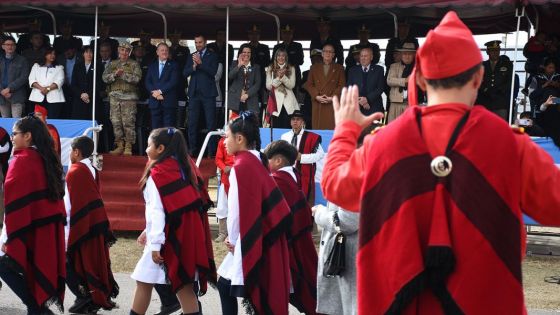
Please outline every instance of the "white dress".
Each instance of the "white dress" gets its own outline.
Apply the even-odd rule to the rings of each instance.
[[[131,274],[131,278],[137,281],[154,284],[168,284],[166,275],[162,265],[155,264],[152,259],[152,251],[159,251],[165,242],[165,235],[164,231],[165,223],[165,214],[162,202],[158,191],[153,179],[149,176],[143,194],[146,205],[145,215],[146,221],[146,245],[142,256],[138,262],[133,273]]]

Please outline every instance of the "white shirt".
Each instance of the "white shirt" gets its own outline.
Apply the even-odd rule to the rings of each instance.
[[[239,197],[238,184],[234,167],[232,168],[229,176],[230,186],[228,194],[228,207],[227,226],[229,242],[235,246],[234,253],[228,252],[217,272],[220,276],[230,280],[232,285],[244,285],[244,280],[243,273],[241,243],[238,247],[236,245],[240,239],[239,210]],[[260,152],[255,150],[250,150],[250,152],[260,159]]]
[[[281,168],[277,171],[282,171],[286,172],[291,175],[291,176],[297,184],[297,178],[294,172],[293,166],[286,166]]]
[[[46,98],[49,103],[56,103],[65,102],[65,98],[62,89],[65,78],[64,66],[59,65],[52,67],[40,66],[36,62],[33,66],[28,77],[29,85],[32,89],[29,100],[33,102],[42,102],[46,97],[41,93],[39,89],[31,87],[35,82],[44,87],[47,87],[54,83],[59,87],[47,93]]]
[[[66,225],[65,226],[65,240],[66,248],[68,243],[70,225],[71,213],[71,202],[67,184],[65,181],[65,193],[64,198],[63,198],[66,211],[67,221]],[[80,161],[78,162],[86,165],[90,171],[92,175],[94,180],[96,179],[96,173],[89,158],[87,158]]]
[[[145,213],[146,225],[146,235],[147,239],[146,246],[152,251],[157,251],[161,250],[161,246],[165,243],[165,235],[164,231],[165,225],[165,213],[161,198],[154,181],[150,176],[146,183],[143,193],[146,205]]]
[[[320,143],[315,153],[301,154],[300,164],[311,164],[316,163],[323,159],[325,153]],[[295,131],[291,130],[281,135],[281,139],[291,143],[292,137],[294,136],[294,132]],[[306,129],[302,129],[297,136],[297,145],[296,149],[299,151],[300,144],[303,133]]]

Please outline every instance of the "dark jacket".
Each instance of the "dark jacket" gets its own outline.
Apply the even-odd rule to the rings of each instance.
[[[178,105],[177,92],[177,85],[180,78],[178,63],[172,60],[167,60],[162,70],[161,77],[159,74],[159,60],[157,60],[149,66],[145,82],[145,86],[150,96],[149,99],[149,108],[154,109],[160,106],[168,108],[176,107]],[[151,96],[151,90],[161,90],[164,98],[164,101],[159,101]]]
[[[484,77],[481,86],[479,90],[476,104],[484,105],[488,110],[509,109],[510,105],[510,96],[513,65],[507,56],[500,56],[493,70],[489,60],[483,61],[484,73]]]
[[[87,72],[86,72],[84,60],[76,63],[73,69],[71,89],[72,91],[72,109],[70,117],[72,119],[77,119],[88,120],[92,118],[93,96],[94,69],[93,62],[89,67]],[[99,88],[102,81],[102,65],[98,64],[96,81],[97,79],[96,108],[101,107],[100,101]],[[87,93],[90,98],[90,103],[84,103],[80,97],[82,93]],[[96,114],[97,121],[100,117]],[[99,109],[95,111],[99,114]]]
[[[10,99],[12,103],[23,103],[27,100],[28,94],[27,90],[28,78],[30,70],[29,64],[25,58],[15,52],[13,58],[8,67],[7,76],[7,86],[3,86],[5,65],[5,57],[0,58],[0,90],[9,87],[12,95]],[[0,95],[0,105],[4,105],[6,101],[4,97]]]
[[[186,78],[191,77],[189,82],[188,93],[189,98],[197,97],[210,98],[215,98],[218,94],[215,82],[215,76],[218,69],[218,55],[209,49],[206,49],[204,54],[202,57],[202,63],[196,67],[196,72],[193,68],[193,62],[192,58],[187,57],[185,68],[183,70],[183,76]]]
[[[366,79],[364,82],[363,68],[360,66],[355,66],[350,68],[347,82],[347,86],[356,85],[359,87],[359,95],[367,98],[370,109],[366,111],[364,108],[360,107],[361,112],[368,115],[377,112],[384,112],[382,97],[381,96],[384,91],[385,87],[384,71],[382,67],[377,65],[372,65],[369,66]]]
[[[244,72],[243,67],[239,68],[237,65],[237,61],[234,61],[229,71],[229,80],[228,103],[228,108],[235,111],[240,111],[240,102],[241,92],[244,87]],[[258,113],[259,108],[258,101],[258,93],[261,86],[262,79],[261,76],[261,70],[258,64],[252,64],[247,71],[247,92],[249,96],[246,102],[246,110],[250,110]]]

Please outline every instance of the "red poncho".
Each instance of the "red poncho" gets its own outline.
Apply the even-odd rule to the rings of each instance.
[[[252,305],[257,314],[288,314],[290,282],[289,273],[289,255],[286,237],[291,218],[289,207],[268,171],[259,159],[250,152],[242,151],[235,154],[235,162],[233,167],[237,178],[239,206],[240,244],[238,241],[237,246],[242,246],[243,257],[242,262],[245,290]]]
[[[521,276],[521,263],[524,239],[520,203],[520,173],[512,170],[520,169],[521,161],[514,135],[499,118],[477,105],[460,121],[452,136],[445,154],[452,162],[452,172],[446,177],[435,177],[430,168],[432,157],[422,136],[421,119],[421,108],[411,108],[397,120],[366,141],[363,148],[368,157],[361,194],[360,247],[357,259],[358,273],[358,310],[363,314],[525,314]],[[490,151],[496,154],[491,159],[480,153]]]
[[[111,230],[99,189],[99,175],[94,179],[89,169],[85,164],[78,162],[71,165],[66,177],[66,181],[71,204],[70,229],[67,249],[68,267],[73,269],[81,290],[88,292],[95,304],[107,310],[114,308],[116,304],[110,300],[119,294],[119,288],[112,274],[109,248],[116,240]]]
[[[47,199],[47,186],[45,168],[42,158],[34,148],[15,150],[7,175],[5,183],[5,227],[7,231],[6,254],[0,260],[5,266],[23,275],[26,285],[38,306],[43,307],[56,303],[62,311],[63,305],[65,285],[65,248],[64,225],[66,215],[62,199],[53,201]]]
[[[178,162],[172,158],[168,158],[153,167],[150,174],[159,192],[166,215],[165,235],[166,240],[160,252],[163,258],[167,276],[175,293],[185,285],[195,282],[195,273],[198,272],[203,294],[206,288],[206,279],[214,279],[215,270],[211,269],[211,258],[207,249],[207,234],[205,230],[203,203],[196,187],[192,185],[186,173],[184,179],[180,171]]]
[[[290,268],[292,284],[294,292],[290,297],[292,303],[301,312],[307,314],[315,314],[317,293],[317,267],[318,259],[316,249],[314,245],[311,233],[313,226],[312,212],[303,193],[296,182],[289,173],[282,171],[277,171],[272,173],[273,177],[277,184],[290,208],[292,216],[292,223],[288,235],[288,246],[290,254]]]
[[[315,182],[316,164],[302,164],[298,161],[296,164],[296,168],[297,168],[301,175],[301,182],[302,190],[307,199],[310,203],[314,202],[315,194]],[[315,153],[321,143],[321,137],[313,132],[304,131],[299,145],[298,152],[302,154],[306,154]]]

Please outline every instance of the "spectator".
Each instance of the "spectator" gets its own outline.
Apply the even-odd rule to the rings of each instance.
[[[183,68],[184,69],[187,59],[191,57],[190,51],[188,47],[180,45],[181,36],[181,32],[177,30],[174,32],[169,34],[169,38],[171,45],[169,48],[170,59],[175,61],[178,65],[178,68],[181,72]],[[187,81],[181,74],[178,79],[176,87],[177,93],[178,106],[177,119],[177,127],[181,128],[185,128],[186,118],[186,108],[187,96],[186,92],[187,86]]]
[[[484,72],[484,77],[477,99],[476,104],[482,105],[499,116],[506,121],[508,121],[510,104],[513,64],[506,55],[500,55],[500,47],[501,41],[496,40],[485,43],[489,59],[483,62]]]
[[[334,129],[335,124],[332,103],[332,96],[339,95],[345,84],[345,80],[344,69],[342,65],[334,63],[335,49],[331,44],[326,44],[322,50],[322,54],[323,60],[322,64],[316,64],[311,66],[308,79],[304,86],[311,96],[312,100],[312,123],[314,129]]]
[[[28,100],[34,103],[40,103],[46,108],[49,113],[50,118],[55,119],[61,118],[61,112],[65,101],[65,97],[62,91],[62,86],[64,82],[64,67],[56,64],[56,56],[53,48],[45,48],[43,59],[40,63],[34,63],[28,78],[29,84],[32,90]]]
[[[212,51],[218,55],[218,61],[224,65],[225,68],[226,64],[226,52],[225,48],[226,40],[226,33],[224,29],[220,29],[216,31],[216,38],[215,42],[210,43],[207,45],[208,49]],[[228,57],[229,59],[228,66],[231,66],[234,58],[234,50],[232,45],[228,43]]]
[[[534,137],[545,137],[546,135],[545,131],[536,123],[532,114],[530,111],[526,111],[521,113],[518,120],[516,120],[515,124],[520,127],[524,128],[525,131],[529,136]]]
[[[190,79],[188,91],[189,100],[188,137],[190,154],[193,155],[198,151],[198,141],[199,131],[198,124],[201,111],[204,113],[207,131],[213,131],[216,127],[216,105],[215,100],[218,95],[215,82],[215,77],[218,67],[218,55],[206,48],[206,38],[199,34],[194,37],[196,51],[191,58],[187,58],[186,64],[183,72],[183,76]],[[213,138],[209,144],[208,149],[209,155],[213,156],[215,151],[215,142]]]
[[[299,91],[301,87],[302,83],[301,76],[301,71],[300,67],[304,62],[304,54],[303,49],[301,43],[295,42],[293,41],[294,33],[294,28],[287,24],[280,29],[282,42],[274,46],[273,51],[273,56],[276,55],[276,51],[281,48],[287,51],[288,59],[290,63],[295,69],[295,77],[296,81],[294,91]]]
[[[391,64],[387,79],[387,83],[390,88],[390,98],[391,106],[388,115],[388,123],[394,120],[399,116],[408,108],[408,78],[414,67],[414,63],[416,47],[414,43],[408,42],[404,43],[403,47],[398,49],[401,53],[402,62]]]
[[[381,96],[385,87],[384,74],[383,67],[373,64],[373,50],[367,47],[360,50],[360,66],[355,66],[350,69],[348,79],[347,86],[356,85],[359,87],[359,93],[360,97],[359,102],[361,112],[365,115],[369,115],[375,112],[384,112],[382,97]]]
[[[557,60],[550,58],[544,61],[542,73],[539,74],[533,77],[531,82],[529,86],[529,96],[531,100],[531,104],[535,104],[540,107],[551,95],[556,97],[560,97],[560,75],[557,71]],[[535,108],[535,112],[538,112],[538,108],[539,107]]]
[[[335,52],[333,56],[333,62],[343,65],[344,63],[343,48],[341,43],[339,39],[334,38],[331,33],[331,20],[326,17],[321,17],[317,20],[317,24],[318,35],[314,37],[311,41],[310,46],[310,51],[314,49],[322,49],[326,45],[331,45]]]
[[[149,66],[155,61],[152,57],[146,56],[146,49],[143,42],[137,41],[132,45],[133,49],[131,59],[136,60],[140,66],[142,74],[140,81],[138,83],[138,96],[136,118],[136,126],[143,128],[149,128],[151,123],[149,121],[150,116],[149,113],[149,106],[148,106],[150,95],[150,91],[146,87],[146,80]],[[147,138],[145,141],[147,142]]]
[[[266,70],[266,88],[273,93],[276,102],[277,110],[273,121],[274,127],[281,128],[290,128],[290,121],[289,117],[294,111],[300,109],[293,90],[295,86],[296,77],[295,68],[289,63],[287,51],[280,47],[275,53],[273,62],[271,64]]]
[[[560,105],[558,105],[558,97],[550,95],[544,103],[540,107],[540,114],[538,117],[538,122],[540,126],[544,129],[546,136],[548,136],[552,139],[556,146],[560,148]]]
[[[22,54],[27,49],[32,47],[31,39],[31,35],[36,32],[41,33],[43,42],[44,47],[50,47],[50,38],[46,35],[42,34],[41,31],[41,27],[42,23],[40,19],[34,19],[28,21],[28,32],[20,35],[17,42],[17,46],[16,50],[18,54]]]
[[[354,213],[343,209],[329,202],[326,207],[322,205],[313,206],[315,223],[322,229],[320,245],[317,275],[317,313],[324,314],[357,315],[357,307],[356,258],[358,250],[358,239],[359,213]],[[324,275],[324,266],[329,254],[333,247],[336,240],[337,232],[334,221],[336,215],[337,223],[345,237],[344,257],[345,261],[345,268],[343,274],[338,277],[328,277]]]
[[[309,70],[307,70],[302,73],[302,85],[300,88],[300,93],[304,95],[303,100],[303,105],[301,108],[304,117],[305,123],[308,129],[313,129],[312,122],[312,102],[310,94],[305,90],[304,86],[308,79],[309,75]],[[311,66],[318,63],[322,63],[322,51],[319,49],[315,49],[310,52]]]
[[[100,80],[97,90],[97,92],[101,101],[96,106],[96,118],[98,122],[102,123],[104,127],[100,134],[100,138],[103,144],[102,148],[102,152],[108,152],[114,142],[113,127],[110,118],[110,108],[107,85],[103,80]],[[98,67],[102,74],[107,67],[108,67],[111,62],[111,45],[109,42],[105,42],[100,45]],[[94,49],[94,47],[90,46]]]
[[[61,118],[70,118],[72,113],[73,95],[73,91],[71,87],[73,80],[73,71],[76,64],[83,61],[81,54],[76,54],[76,48],[70,43],[66,43],[67,47],[63,47],[64,54],[57,57],[57,63],[63,66],[65,70],[65,79],[62,88],[66,101],[61,113]]]
[[[55,38],[53,46],[57,55],[64,54],[67,47],[74,47],[76,51],[81,51],[83,46],[83,42],[80,38],[73,36],[72,29],[72,21],[68,20],[60,27],[62,35],[56,38]]]
[[[398,37],[390,39],[387,45],[385,55],[385,66],[388,67],[394,63],[398,62],[393,55],[394,51],[404,46],[405,43],[413,43],[416,50],[419,46],[418,41],[416,38],[410,35],[410,26],[408,22],[404,21],[399,23],[398,24]]]
[[[156,52],[158,59],[153,63],[149,67],[145,83],[146,89],[150,92],[149,105],[151,115],[152,129],[164,127],[172,127],[176,124],[177,102],[177,91],[176,87],[179,80],[179,69],[177,61],[169,60],[169,46],[165,43],[160,43],[157,47]]]
[[[249,40],[248,44],[251,48],[252,52],[251,57],[251,64],[259,66],[261,81],[260,80],[261,85],[259,91],[258,102],[263,105],[266,101],[265,82],[265,69],[271,64],[270,50],[269,46],[266,45],[259,42],[260,38],[260,34],[261,30],[257,25],[253,25],[251,29],[247,32]],[[261,107],[261,111],[256,111],[257,117],[262,117],[262,112],[263,108]]]
[[[353,57],[352,58],[352,63],[348,64],[345,69],[345,74],[347,78],[350,71],[350,70],[356,66],[360,66],[360,53],[361,49],[359,47],[353,46],[349,52],[349,56]]]
[[[551,43],[548,39],[547,34],[542,31],[538,31],[535,35],[531,37],[525,45],[523,51],[523,55],[528,59],[525,65],[525,69],[530,75],[534,75],[538,74],[540,68],[546,56],[547,52],[546,53],[547,46]],[[527,80],[530,82],[530,79]]]
[[[97,88],[102,80],[102,66],[98,65],[97,69],[94,69],[93,58],[93,47],[88,45],[83,48],[82,60],[77,62],[73,71],[71,88],[73,92],[72,103],[71,119],[91,120],[93,107],[94,71],[97,71]],[[96,107],[101,105],[99,91],[96,95]],[[96,115],[96,119],[99,121],[100,117]]]
[[[118,56],[118,52],[119,42],[115,39],[109,37],[110,31],[110,26],[106,24],[102,21],[99,25],[99,38],[95,40],[91,40],[90,45],[99,51],[100,48],[103,43],[108,43],[111,48],[111,59],[115,60]]]
[[[2,44],[2,48],[5,54],[0,60],[0,113],[3,118],[8,118],[12,117],[19,118],[22,116],[27,91],[26,86],[26,79],[29,75],[29,67],[26,59],[16,53],[16,43],[14,38],[10,36],[5,38]]]
[[[102,75],[104,82],[108,84],[110,104],[110,116],[113,127],[115,142],[115,149],[109,153],[116,155],[132,155],[132,146],[136,140],[136,133],[135,128],[138,94],[138,90],[137,86],[142,76],[142,72],[139,65],[136,61],[129,59],[132,47],[128,42],[124,41],[119,45],[119,59],[111,62]]]
[[[28,62],[28,64],[32,65],[36,63],[40,63],[44,57],[46,47],[44,40],[44,35],[38,32],[33,32],[29,35],[31,46],[22,52],[22,56],[26,58]]]
[[[247,44],[243,44],[238,51],[238,58],[236,62],[235,60],[230,68],[229,75],[228,108],[236,113],[248,110],[258,114],[259,109],[258,94],[261,84],[261,75],[260,66],[257,64],[252,64],[251,61],[252,48]]]
[[[138,34],[139,38],[139,40],[134,41],[130,44],[134,47],[139,46],[140,43],[143,48],[144,48],[144,56],[150,60],[150,63],[154,60],[156,59],[156,46],[155,46],[151,43],[152,39],[153,32],[151,32],[147,31],[142,28]]]
[[[353,66],[356,65],[353,54],[355,48],[359,51],[364,48],[371,48],[373,56],[372,63],[374,65],[378,65],[380,58],[380,49],[378,45],[374,43],[369,42],[370,33],[370,29],[363,25],[358,31],[359,43],[351,46],[347,57],[345,60],[345,63],[347,70]]]

